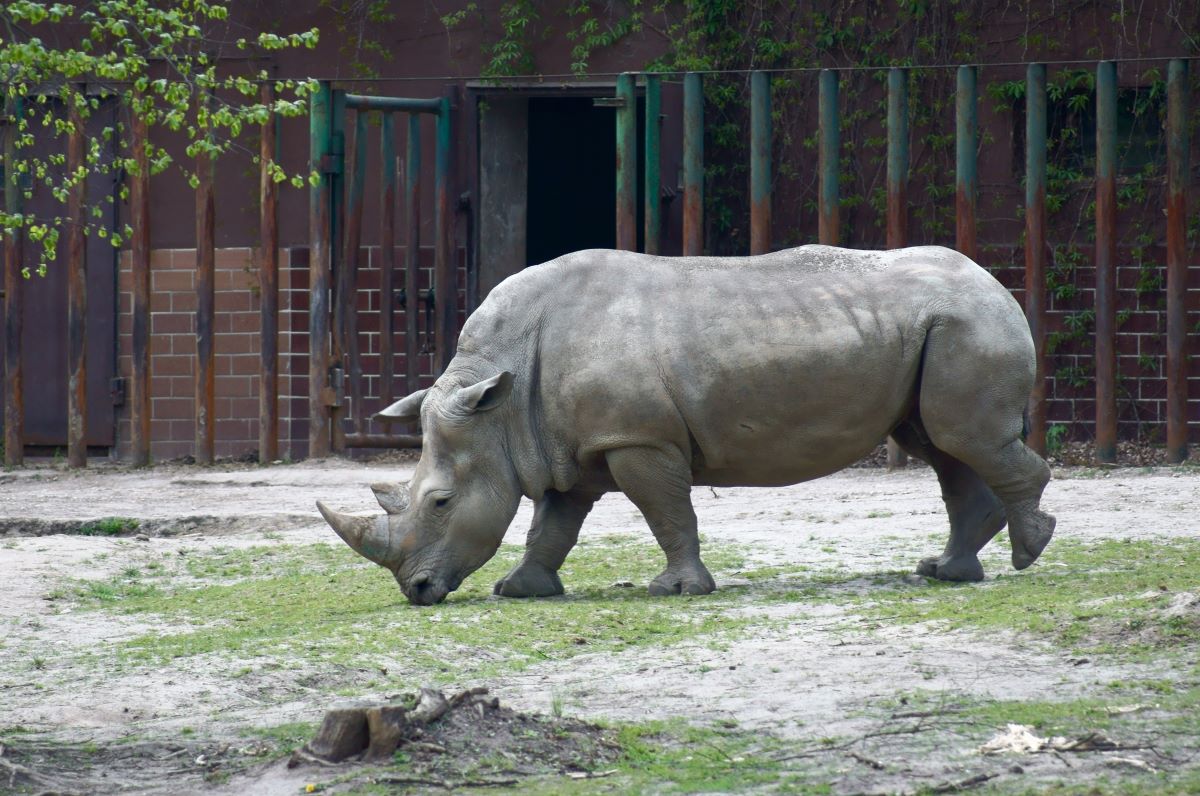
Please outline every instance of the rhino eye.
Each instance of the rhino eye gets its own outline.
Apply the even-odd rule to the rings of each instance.
[[[450,501],[450,497],[443,497],[435,499],[435,508],[442,508],[446,506]]]

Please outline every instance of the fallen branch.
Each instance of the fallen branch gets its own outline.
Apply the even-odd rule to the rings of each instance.
[[[848,756],[876,770],[881,771],[886,769],[885,764],[856,752],[850,752]]]
[[[999,775],[993,774],[980,774],[954,783],[947,783],[931,788],[929,792],[934,794],[955,793],[963,791],[980,785],[994,778]]]
[[[477,780],[467,780],[453,781],[389,774],[381,774],[373,778],[376,783],[416,785],[426,785],[451,790],[474,787],[505,787],[518,784],[522,781],[517,779]]]

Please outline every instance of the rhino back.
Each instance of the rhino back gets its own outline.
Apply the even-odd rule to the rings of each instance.
[[[498,287],[464,328],[463,347],[528,379],[528,400],[535,410],[539,443],[558,449],[553,458],[570,457],[584,470],[601,467],[604,450],[631,445],[673,445],[691,454],[697,483],[761,485],[798,482],[834,471],[862,456],[884,437],[912,404],[925,334],[930,324],[949,314],[971,317],[985,304],[989,313],[1024,318],[1006,291],[977,266],[957,253],[936,247],[872,253],[812,245],[754,258],[667,258],[612,251],[583,251],[526,270]]]

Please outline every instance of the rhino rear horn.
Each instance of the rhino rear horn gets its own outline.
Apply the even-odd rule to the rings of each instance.
[[[428,391],[428,387],[413,393],[395,402],[376,414],[376,418],[386,421],[405,422],[414,422],[420,420],[420,410]]]
[[[389,515],[382,515],[372,518],[343,514],[330,509],[318,500],[316,506],[326,521],[341,538],[353,549],[366,558],[385,567],[392,568],[398,556],[398,551],[393,548]]]
[[[389,514],[401,514],[408,508],[410,501],[408,490],[400,485],[381,482],[369,485],[381,507]]]

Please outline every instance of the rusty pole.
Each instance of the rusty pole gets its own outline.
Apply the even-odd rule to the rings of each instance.
[[[1042,456],[1046,454],[1046,386],[1045,373],[1046,347],[1045,212],[1047,119],[1046,114],[1046,69],[1044,64],[1030,64],[1027,69],[1026,114],[1025,291],[1025,310],[1035,349],[1036,374],[1028,406],[1029,430],[1026,444]]]
[[[351,397],[352,430],[361,433],[363,416],[363,395],[361,365],[358,342],[357,280],[359,267],[368,147],[368,112],[359,108],[355,114],[355,135],[347,147],[346,157],[351,166],[349,177],[345,182],[345,223],[342,241],[343,249],[338,268],[335,317],[337,321],[335,349],[344,353],[347,361],[345,369]],[[344,421],[347,413],[343,410],[339,420]],[[346,431],[344,422],[340,422],[341,431]]]
[[[131,343],[132,353],[130,393],[131,397],[131,458],[134,466],[147,466],[150,462],[150,374],[151,366],[149,341],[150,335],[150,166],[146,148],[149,144],[146,121],[137,107],[140,99],[135,96],[131,111],[131,144],[135,168],[130,185],[132,298],[132,328]]]
[[[420,241],[421,211],[420,201],[421,189],[420,173],[421,169],[421,147],[420,114],[410,113],[408,117],[408,129],[406,145],[404,226],[406,231],[405,292],[406,393],[411,394],[419,389],[420,380],[419,351],[419,327],[420,309],[419,305]]]
[[[278,202],[278,188],[270,169],[276,158],[277,119],[271,109],[274,100],[272,84],[265,82],[260,89],[260,102],[268,108],[268,114],[262,125],[260,143],[260,233],[259,266],[260,309],[259,459],[261,463],[271,463],[279,458],[278,362],[279,246],[277,206]]]
[[[978,261],[977,238],[977,138],[978,134],[977,111],[977,74],[975,66],[960,66],[957,71],[956,120],[956,249],[974,261]]]
[[[616,113],[616,248],[634,252],[637,248],[636,209],[637,146],[636,135],[637,106],[633,73],[623,73],[617,77],[616,95],[619,102]]]
[[[344,422],[348,408],[346,401],[346,306],[343,300],[345,294],[342,282],[347,275],[344,247],[345,241],[347,195],[346,190],[347,141],[345,128],[347,112],[346,90],[334,89],[331,93],[330,116],[330,144],[333,164],[330,176],[330,230],[331,315],[330,348],[327,367],[328,400],[331,449],[333,453],[344,453],[346,449],[346,430]]]
[[[316,459],[330,454],[329,391],[329,293],[331,266],[332,196],[330,188],[330,173],[334,166],[332,162],[330,116],[332,96],[330,84],[323,80],[310,98],[310,171],[318,175],[309,192],[309,402],[309,456]]]
[[[836,246],[839,241],[839,160],[838,75],[835,70],[825,69],[820,72],[819,83],[819,197],[818,239],[821,244]]]
[[[646,74],[645,79],[645,117],[644,136],[646,149],[644,175],[644,250],[646,254],[660,255],[661,215],[661,77],[654,74]]]
[[[1098,64],[1096,82],[1097,124],[1096,157],[1095,342],[1096,405],[1096,458],[1099,462],[1115,463],[1117,430],[1116,411],[1116,355],[1115,350],[1116,316],[1116,208],[1117,73],[1115,61]]]
[[[196,193],[196,262],[195,285],[197,300],[195,319],[196,357],[195,382],[195,448],[194,457],[197,464],[212,464],[214,460],[215,432],[215,351],[214,336],[215,314],[215,210],[213,177],[214,163],[210,154],[204,149],[196,155],[196,171],[198,182]],[[206,92],[198,101],[207,104],[210,98]]]
[[[1186,300],[1188,271],[1186,230],[1187,218],[1186,186],[1189,172],[1188,109],[1188,65],[1185,59],[1174,59],[1169,62],[1167,84],[1168,107],[1167,126],[1168,149],[1167,244],[1167,347],[1166,366],[1167,388],[1167,462],[1180,463],[1188,458],[1188,390],[1187,383],[1188,337]]]
[[[5,465],[9,467],[22,465],[24,448],[23,371],[21,354],[23,325],[23,239],[23,228],[11,231],[4,239],[5,333],[5,398],[4,427]],[[8,117],[4,142],[4,196],[6,212],[12,216],[21,212],[21,191],[15,166],[17,138],[19,134],[18,123],[23,111],[21,100],[10,95],[5,101],[5,110]]]
[[[762,71],[751,72],[751,153],[750,176],[751,212],[750,251],[751,255],[767,253],[771,250],[772,177],[771,172],[772,136],[771,113],[771,79],[769,73]]]
[[[703,226],[704,180],[704,100],[701,74],[689,73],[684,76],[684,109],[683,122],[684,128],[683,159],[684,179],[683,216],[683,255],[699,255],[703,254],[704,234]]]
[[[448,366],[455,352],[457,332],[457,252],[454,247],[455,218],[452,173],[452,118],[451,89],[441,98],[441,108],[437,114],[435,162],[435,229],[436,237],[434,271],[435,315],[435,375],[440,376]]]
[[[909,136],[908,119],[907,76],[904,70],[891,67],[888,74],[887,113],[886,242],[888,249],[907,247],[907,186],[909,167]],[[887,469],[906,468],[908,456],[890,436],[887,441]]]
[[[395,313],[394,285],[395,269],[395,213],[397,176],[394,134],[394,114],[384,111],[381,120],[380,154],[382,173],[380,192],[380,229],[381,275],[379,305],[380,319],[380,388],[381,406],[386,407],[393,402]]]
[[[70,185],[67,203],[67,242],[68,298],[67,326],[68,362],[68,466],[72,468],[87,467],[87,367],[86,363],[87,277],[86,247],[84,237],[87,182],[84,149],[84,123],[77,102],[85,101],[80,87],[79,96],[67,95],[69,128],[66,170],[74,182]]]

